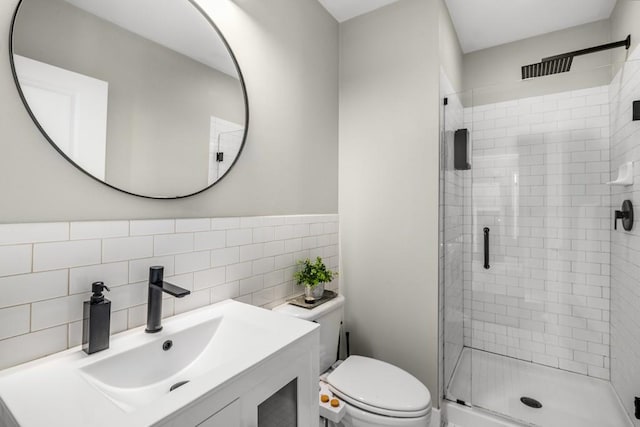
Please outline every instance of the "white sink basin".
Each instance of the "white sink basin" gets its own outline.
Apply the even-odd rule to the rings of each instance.
[[[173,325],[165,328],[164,333],[155,340],[80,368],[80,372],[95,386],[115,403],[126,411],[132,411],[157,399],[177,389],[176,385],[197,379],[208,371],[218,369],[232,362],[240,355],[261,344],[268,331],[237,318],[226,316],[217,316],[202,323],[185,327],[181,330]]]
[[[64,421],[64,426],[147,426],[155,424],[180,410],[201,397],[222,389],[237,376],[258,365],[297,340],[315,331],[317,325],[230,300],[164,320],[162,332],[146,334],[143,327],[112,336],[109,349],[88,356],[78,347],[33,362],[0,372],[0,425],[25,427],[51,425],[52,420]],[[171,348],[165,351],[162,345],[171,340]],[[172,386],[185,381],[189,381],[171,391]]]

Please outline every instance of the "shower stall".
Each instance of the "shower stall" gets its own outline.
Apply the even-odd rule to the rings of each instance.
[[[603,84],[576,89],[575,80],[582,76],[576,71],[455,94],[445,74],[441,72],[440,265],[441,348],[440,393],[446,413],[479,413],[502,425],[639,427],[640,394],[640,233],[637,225],[629,231],[613,222],[624,201],[640,202],[640,163],[633,166],[640,158],[640,121],[634,121],[634,101],[640,100],[640,61],[631,60],[589,72],[601,74]],[[636,182],[629,185],[609,184],[617,179],[619,167],[629,164]]]

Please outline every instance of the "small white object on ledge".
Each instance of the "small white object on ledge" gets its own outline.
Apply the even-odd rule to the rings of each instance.
[[[619,167],[617,179],[606,184],[611,185],[624,186],[633,185],[634,181],[633,176],[633,162],[628,162],[623,164]]]

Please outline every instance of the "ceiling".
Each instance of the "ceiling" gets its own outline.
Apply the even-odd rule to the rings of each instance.
[[[454,24],[463,52],[466,53],[527,38],[587,23],[609,18],[617,0],[445,0]],[[368,0],[357,0],[362,3]]]
[[[617,0],[445,0],[450,13],[464,53],[475,51],[587,23],[609,18]],[[399,0],[318,0],[339,23],[392,3]]]
[[[392,3],[393,3],[399,0],[318,0],[330,13],[338,22],[343,22],[354,17],[358,16]]]

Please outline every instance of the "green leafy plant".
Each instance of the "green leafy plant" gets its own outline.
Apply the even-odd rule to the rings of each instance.
[[[338,273],[327,269],[321,257],[317,257],[315,262],[311,262],[309,258],[297,262],[300,267],[300,270],[294,273],[294,277],[298,285],[302,285],[313,288],[314,287],[321,283],[326,283],[331,282]]]

